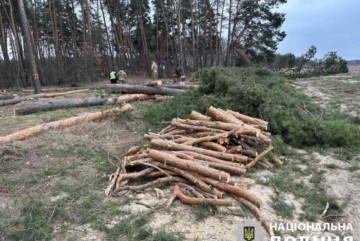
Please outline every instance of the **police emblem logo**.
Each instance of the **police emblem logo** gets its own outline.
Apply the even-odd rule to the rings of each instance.
[[[247,219],[239,224],[233,233],[236,237],[236,241],[264,241],[264,238],[266,238],[266,236],[265,232],[258,221],[254,221],[250,219]]]
[[[251,226],[244,226],[244,240],[249,241],[253,241],[255,238],[255,227]]]

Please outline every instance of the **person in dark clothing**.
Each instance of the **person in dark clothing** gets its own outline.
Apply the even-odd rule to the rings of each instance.
[[[118,78],[118,77],[117,73],[114,69],[110,72],[109,77],[111,84],[117,84]]]
[[[182,75],[182,70],[179,64],[178,63],[175,69],[175,73],[178,77],[179,79]]]

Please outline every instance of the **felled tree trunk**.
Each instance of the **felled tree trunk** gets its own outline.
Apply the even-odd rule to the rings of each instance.
[[[90,89],[83,89],[81,90],[77,90],[65,92],[53,93],[46,93],[48,94],[43,93],[31,95],[24,96],[18,97],[12,98],[14,99],[2,100],[0,102],[0,106],[10,105],[19,103],[27,100],[41,98],[51,98],[71,94],[88,91]]]
[[[155,81],[150,81],[145,84],[147,86],[161,86],[162,85],[162,81],[160,80],[153,80]]]
[[[126,94],[118,97],[117,100],[119,103],[128,102],[138,100],[143,101],[152,99],[156,99],[156,97],[155,95],[139,94]]]
[[[154,95],[173,95],[182,94],[186,92],[185,90],[179,89],[175,89],[163,87],[155,87],[138,85],[118,84],[109,84],[105,86],[105,88],[113,93],[120,93],[118,92],[125,93],[138,93]]]
[[[120,108],[116,108],[105,111],[102,111],[86,114],[65,119],[51,122],[42,124],[22,130],[6,136],[0,136],[0,144],[9,143],[15,141],[25,140],[30,137],[38,134],[49,129],[65,128],[79,124],[85,122],[98,120],[117,113],[132,109],[132,107],[129,103]]]
[[[54,100],[43,102],[36,102],[21,104],[14,106],[14,115],[25,115],[34,113],[42,111],[48,111],[57,109],[70,108],[82,107],[95,106],[106,104],[113,104],[117,103],[117,99],[104,99],[100,97],[92,97],[88,98],[76,98],[66,99]]]
[[[7,100],[15,98],[15,96],[14,95],[4,94],[5,95],[0,95],[0,100]]]
[[[162,86],[167,88],[180,89],[187,89],[191,86],[188,85],[180,84],[163,84]]]
[[[29,95],[21,97],[17,97],[12,99],[2,100],[0,102],[0,106],[3,106],[15,104],[22,102],[26,100],[34,99],[43,97],[45,95],[43,94],[36,94],[32,95]]]

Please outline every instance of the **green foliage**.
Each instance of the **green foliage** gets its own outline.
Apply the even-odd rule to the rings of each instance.
[[[214,215],[215,214],[217,210],[216,207],[211,206],[207,205],[197,205],[193,207],[194,215],[195,215],[195,219],[196,221],[200,221],[204,220],[210,216]]]
[[[154,236],[153,241],[176,241],[180,240],[173,234],[165,231],[161,231],[157,232]]]
[[[50,222],[52,215],[51,209],[42,201],[38,199],[30,199],[28,203],[22,210],[22,214],[23,218],[16,223],[17,230],[11,235],[13,239],[18,240],[30,241],[37,240],[51,240],[52,236],[53,228],[52,224]]]
[[[292,219],[293,217],[293,213],[295,209],[294,205],[291,205],[282,200],[281,197],[277,196],[279,197],[272,198],[272,206],[279,216],[284,217],[282,218]]]
[[[323,60],[323,64],[325,71],[326,72],[330,74],[341,73],[346,73],[348,72],[347,61],[346,61],[340,57],[339,57],[335,51],[331,51],[325,55]]]
[[[136,216],[133,215],[123,220],[112,228],[108,228],[107,226],[100,224],[97,227],[99,230],[104,231],[107,233],[107,240],[120,240],[133,241],[144,240],[151,236],[151,230],[145,226],[148,222],[148,218],[142,215]],[[121,239],[119,238],[122,237]]]
[[[294,54],[290,53],[282,55],[280,54],[275,55],[273,62],[270,65],[272,69],[277,70],[285,69],[294,67],[296,63],[296,58]]]
[[[199,71],[195,74],[195,78],[201,79],[202,83],[198,89],[193,89],[189,91],[184,95],[178,96],[167,102],[151,106],[145,111],[145,119],[151,125],[157,125],[163,121],[168,121],[175,117],[186,118],[193,109],[204,114],[210,105],[221,108],[234,110],[254,117],[258,117],[269,121],[269,131],[274,135],[280,135],[284,142],[296,146],[331,146],[336,147],[347,146],[360,146],[360,128],[358,124],[352,123],[348,120],[334,113],[327,112],[327,115],[323,115],[323,110],[311,102],[309,98],[296,90],[286,85],[286,79],[278,75],[263,67],[255,67],[251,68],[212,68]]]

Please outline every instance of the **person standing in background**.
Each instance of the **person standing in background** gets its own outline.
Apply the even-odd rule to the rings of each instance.
[[[124,84],[125,82],[126,84],[127,75],[124,70],[121,70],[117,73],[119,81]]]
[[[110,72],[109,77],[109,79],[112,85],[113,84],[117,84],[118,78],[118,76],[115,70],[114,69]]]
[[[152,73],[152,78],[153,80],[157,80],[158,78],[158,66],[155,61],[152,61],[151,69]]]

